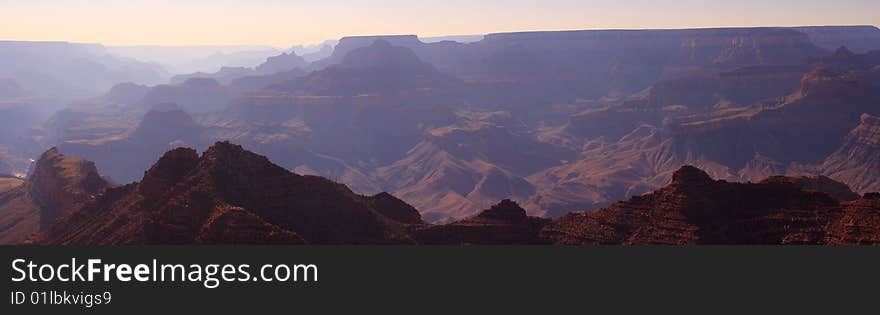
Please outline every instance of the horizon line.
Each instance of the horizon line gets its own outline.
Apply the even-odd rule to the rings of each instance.
[[[343,35],[338,38],[326,39],[309,43],[300,43],[283,46],[270,44],[248,43],[235,43],[187,44],[161,44],[149,43],[127,44],[116,44],[100,42],[61,40],[42,40],[0,39],[0,43],[20,42],[33,43],[59,43],[93,45],[98,45],[106,47],[208,47],[214,46],[219,47],[249,46],[280,49],[287,49],[299,46],[311,46],[320,45],[329,41],[339,41],[346,38],[357,38],[405,36],[414,36],[419,39],[428,38],[449,37],[482,36],[513,34],[571,32],[610,31],[673,31],[696,30],[743,29],[777,29],[815,27],[871,27],[880,30],[880,25],[864,24],[825,24],[821,25],[797,25],[785,26],[781,25],[749,26],[719,26],[659,28],[583,28],[561,29],[543,29],[491,32],[483,34],[457,34],[435,35],[422,35],[410,33],[397,33],[353,35]]]

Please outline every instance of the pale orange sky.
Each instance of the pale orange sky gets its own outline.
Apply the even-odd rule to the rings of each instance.
[[[416,34],[422,36],[481,34],[495,32],[539,30],[625,28],[630,29],[741,26],[849,25],[865,24],[880,26],[880,0],[831,1],[827,0],[733,1],[684,0],[678,1],[610,0],[486,0],[480,1],[456,0],[432,1],[380,0],[376,1],[358,0],[123,0],[0,0],[0,40],[56,40],[123,45],[156,44],[169,45],[224,44],[253,44],[286,47],[296,44],[309,44],[348,35],[393,34]]]

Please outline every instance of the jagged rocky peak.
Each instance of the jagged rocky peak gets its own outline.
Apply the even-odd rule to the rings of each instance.
[[[45,228],[61,216],[71,211],[90,199],[109,186],[109,183],[100,176],[93,162],[79,158],[66,156],[60,153],[57,148],[52,148],[41,155],[35,165],[33,173],[28,179],[25,185],[25,189],[40,209],[40,220],[41,228]]]
[[[78,158],[65,156],[55,147],[44,152],[35,164],[33,172],[25,181],[6,191],[0,193],[0,244],[19,244],[34,234],[47,228],[63,217],[76,212],[86,203],[98,197],[102,191],[109,186],[108,182],[101,178],[92,162]]]
[[[74,157],[68,157],[62,154],[57,148],[53,147],[42,154],[36,162],[33,173],[28,180],[29,185],[35,189],[42,190],[65,188],[73,188],[88,193],[97,193],[108,185],[100,176],[93,162]]]
[[[148,198],[152,197],[156,198],[159,197],[190,172],[196,167],[199,161],[199,156],[195,150],[187,148],[177,148],[166,153],[160,158],[158,162],[145,172],[142,182],[139,187],[140,193]]]
[[[218,141],[204,152],[202,159],[216,161],[232,161],[251,158],[263,163],[272,164],[265,156],[259,155],[244,149],[241,145],[234,144],[228,141]]]
[[[478,218],[512,221],[523,220],[527,218],[526,211],[515,202],[509,199],[505,199],[500,202],[489,209],[485,210],[478,214]]]
[[[299,176],[273,163],[265,156],[257,154],[247,150],[240,145],[234,144],[228,141],[219,141],[204,151],[200,161],[203,165],[199,169],[210,171],[215,181],[227,182],[231,184],[238,185],[242,184],[242,181],[261,180],[268,178],[291,176]],[[242,185],[241,189],[247,188]]]
[[[125,186],[107,193],[80,211],[80,215],[58,224],[40,238],[40,242],[52,244],[180,244],[193,243],[256,244],[296,243],[337,244],[404,244],[413,242],[405,228],[405,223],[422,224],[416,210],[390,195],[367,197],[355,194],[346,186],[321,177],[297,175],[273,163],[263,156],[226,141],[221,141],[208,148],[199,158],[193,149],[181,148],[169,151],[146,173],[142,182]]]

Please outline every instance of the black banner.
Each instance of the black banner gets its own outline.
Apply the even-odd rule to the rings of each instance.
[[[2,247],[4,290],[3,314],[146,314],[191,312],[224,314],[278,311],[282,313],[414,313],[443,311],[452,314],[467,314],[479,311],[529,313],[645,313],[738,311],[752,313],[804,311],[839,313],[875,310],[880,284],[880,250],[866,247],[515,247],[385,247],[377,246],[307,247],[235,246],[211,247],[14,247]],[[152,273],[164,265],[182,265],[200,281],[170,281],[170,273],[163,282]],[[114,266],[105,282],[103,269],[88,282],[88,260],[101,259],[94,267]],[[81,268],[81,278],[63,282],[56,279],[75,273],[59,266],[72,264]],[[22,279],[32,261],[35,280]],[[244,281],[220,279],[226,264],[227,275]],[[43,283],[39,277],[48,278],[51,268],[55,280]],[[123,280],[117,279],[116,268],[123,268]],[[298,272],[297,281],[285,269]],[[270,265],[262,275],[258,269]]]

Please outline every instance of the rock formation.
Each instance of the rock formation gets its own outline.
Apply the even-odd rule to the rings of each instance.
[[[880,146],[880,117],[865,114],[861,116],[861,123],[846,136],[842,146],[828,157],[820,166],[823,173],[849,185],[858,192],[875,192],[880,191]]]
[[[871,194],[851,202],[839,200],[824,192],[807,189],[795,181],[775,178],[758,183],[734,183],[713,180],[708,174],[692,166],[685,166],[674,173],[671,184],[652,193],[638,196],[596,211],[571,213],[553,222],[542,231],[542,235],[557,244],[622,244],[631,245],[654,244],[682,245],[691,244],[829,244],[876,243],[878,239],[877,230],[871,220],[876,221],[878,209],[875,195]]]
[[[45,230],[64,216],[77,212],[82,205],[92,200],[110,184],[101,178],[92,162],[64,155],[54,148],[45,152],[36,163],[32,175],[25,181],[16,187],[0,192],[0,244],[16,244],[25,240],[35,233]]]
[[[193,149],[177,149],[167,152],[145,175],[141,182],[111,189],[37,238],[39,243],[56,244],[188,244],[194,243],[323,244],[401,244],[413,242],[403,225],[419,221],[417,212],[386,196],[366,197],[354,194],[345,186],[319,177],[297,175],[273,164],[266,158],[229,143],[218,142],[199,157]]]
[[[516,203],[510,200],[502,200],[501,202],[481,212],[477,215],[463,220],[453,222],[448,224],[431,226],[419,229],[413,232],[415,237],[420,244],[429,245],[518,245],[543,244],[547,242],[539,237],[539,233],[544,226],[549,223],[549,219],[527,216],[525,211]]]

